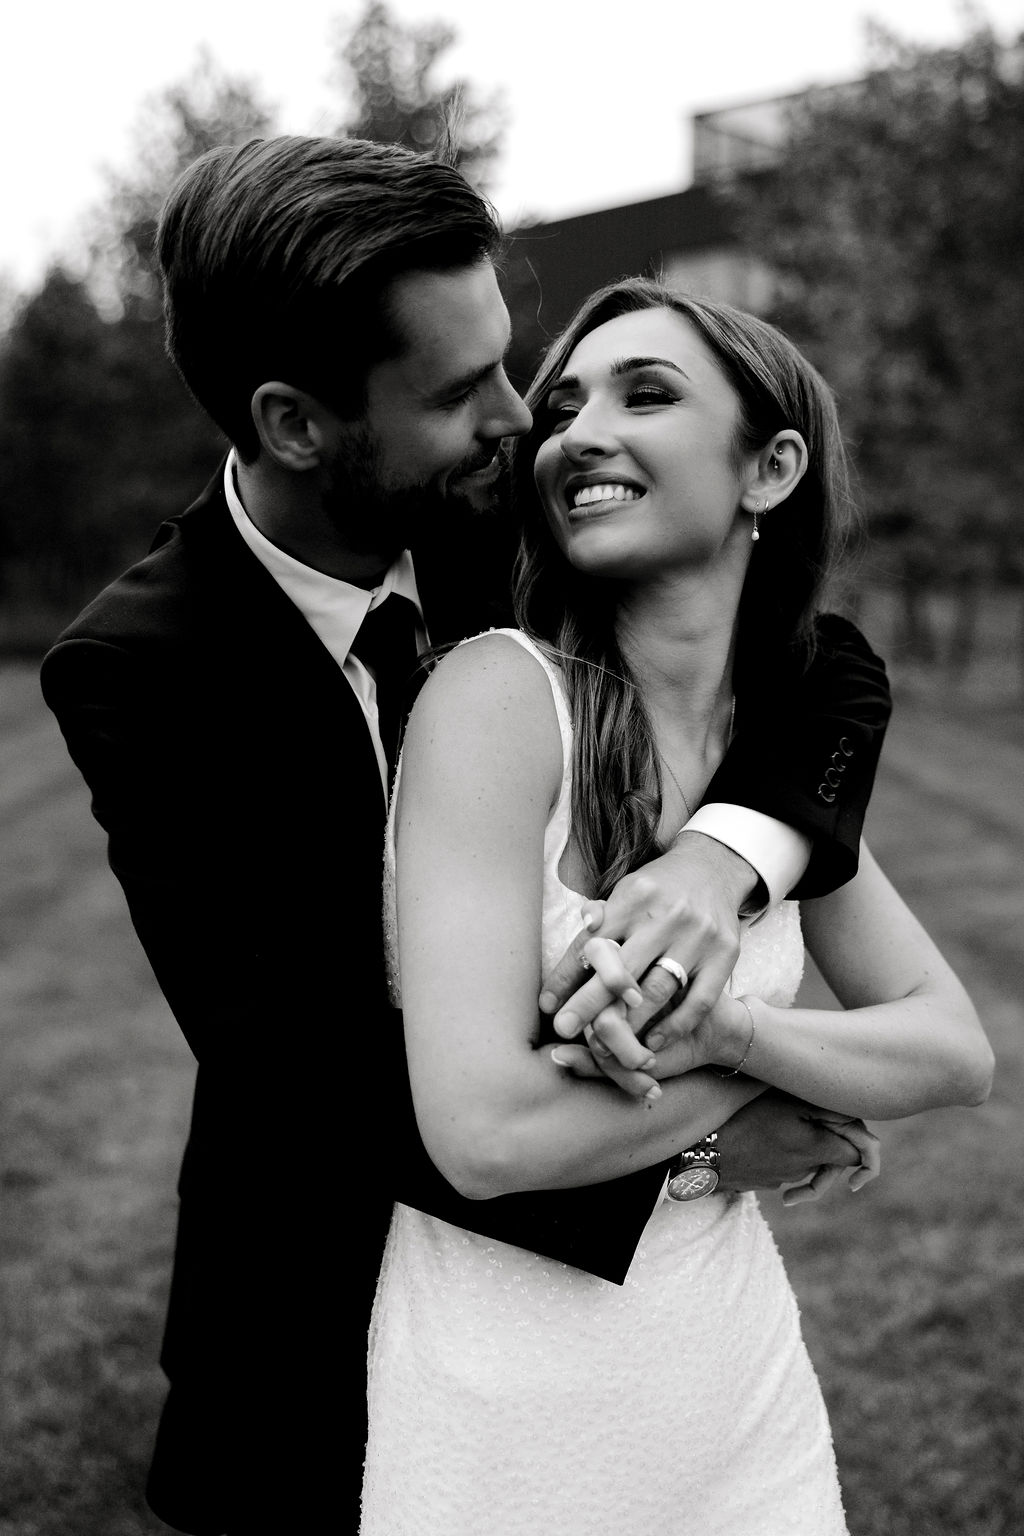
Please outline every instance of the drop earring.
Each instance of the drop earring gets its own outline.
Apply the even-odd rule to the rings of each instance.
[[[751,536],[751,542],[758,542],[760,538],[758,523],[759,516],[767,512],[768,508],[768,498],[764,498],[764,505],[760,513],[755,505],[753,512],[753,520],[754,524]]]

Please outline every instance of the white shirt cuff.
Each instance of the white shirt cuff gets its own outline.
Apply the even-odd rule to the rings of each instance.
[[[681,830],[694,831],[710,837],[728,847],[748,862],[760,877],[768,896],[766,906],[742,911],[743,916],[760,916],[764,911],[782,901],[803,875],[809,862],[811,851],[811,839],[786,824],[749,808],[725,803],[713,803],[699,807]]]

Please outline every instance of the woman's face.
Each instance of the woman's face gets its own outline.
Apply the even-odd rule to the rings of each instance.
[[[672,310],[653,309],[614,318],[582,338],[537,413],[546,413],[550,428],[535,461],[535,480],[554,538],[574,567],[602,576],[630,580],[708,565],[730,540],[750,538],[739,517],[739,500],[757,455],[738,463],[735,446],[740,401],[708,348],[688,321]]]

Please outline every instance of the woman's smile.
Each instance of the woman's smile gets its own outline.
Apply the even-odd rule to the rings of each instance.
[[[618,504],[633,502],[646,495],[644,488],[625,478],[607,479],[585,474],[571,476],[564,488],[570,523],[577,519],[577,514],[611,510]]]
[[[705,566],[732,543],[738,526],[744,471],[735,449],[739,399],[710,351],[691,325],[673,311],[657,309],[616,317],[580,339],[543,403],[549,427],[537,454],[534,476],[554,534],[570,561],[598,576],[639,578],[646,572],[656,577],[673,567]],[[600,524],[601,537],[577,539],[578,532]]]

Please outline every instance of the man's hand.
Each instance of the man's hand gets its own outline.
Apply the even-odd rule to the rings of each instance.
[[[658,1024],[648,1044],[652,1048],[694,1031],[714,1005],[727,983],[739,951],[739,909],[757,885],[758,875],[748,863],[730,849],[703,834],[683,832],[665,854],[619,882],[605,902],[589,902],[583,911],[590,920],[543,983],[540,1011],[554,1015],[555,1031],[569,1040],[593,1024],[590,1042],[596,1053],[630,1054],[625,1035],[636,1036],[676,993],[680,984],[674,975],[653,962],[666,955],[684,969],[688,985],[684,1000],[666,1025]],[[587,980],[583,949],[594,938],[621,942],[617,956],[600,948],[591,951],[597,974]],[[640,1005],[624,1008],[619,1000],[636,987],[639,976]]]
[[[718,1131],[718,1149],[721,1155],[720,1188],[735,1191],[790,1186],[782,1197],[787,1206],[820,1196],[850,1168],[849,1187],[855,1191],[877,1175],[880,1168],[880,1143],[861,1121],[825,1110],[771,1089],[734,1114]]]

